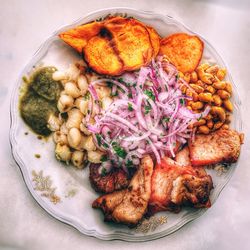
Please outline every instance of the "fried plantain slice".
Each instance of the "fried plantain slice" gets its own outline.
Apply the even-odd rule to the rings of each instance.
[[[152,58],[153,54],[153,49],[151,43],[149,34],[145,26],[136,20],[135,19],[119,17],[111,17],[104,21],[104,25],[106,29],[110,32],[113,38],[114,45],[116,50],[124,64],[123,69],[125,71],[129,71],[136,70],[145,65],[149,63]]]
[[[87,45],[87,43],[90,39],[98,34],[103,26],[103,23],[94,21],[95,22],[88,23],[66,31],[59,34],[59,36],[62,40],[75,49],[80,53],[82,53],[83,48]]]
[[[100,74],[113,75],[119,75],[122,73],[123,69],[123,64],[113,48],[112,43],[107,37],[95,36],[89,40],[87,44],[84,48],[83,50],[85,59],[93,70]]]
[[[160,41],[160,54],[166,55],[168,59],[171,63],[177,67],[177,69],[183,73],[191,72],[195,70],[199,63],[201,59],[203,52],[203,48],[204,46],[202,42],[199,37],[190,35],[185,33],[177,33],[164,38]]]

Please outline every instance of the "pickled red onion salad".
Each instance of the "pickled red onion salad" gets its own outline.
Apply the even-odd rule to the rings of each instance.
[[[130,167],[139,165],[140,161],[144,154],[153,154],[159,164],[162,158],[166,155],[175,156],[175,147],[180,144],[185,144],[194,134],[189,127],[189,125],[206,116],[210,110],[209,106],[201,113],[195,113],[187,108],[184,103],[192,98],[184,95],[183,95],[180,88],[184,84],[189,87],[183,79],[179,78],[177,69],[162,57],[158,57],[155,61],[153,60],[149,66],[142,67],[139,72],[130,73],[126,73],[118,78],[107,79],[105,78],[96,80],[90,83],[89,87],[89,91],[99,111],[95,118],[95,124],[86,126],[88,130],[93,133],[96,146],[101,150],[107,153],[102,159],[101,172],[109,172],[114,167],[122,167],[126,172]],[[105,110],[101,107],[95,87],[95,85],[107,85],[112,87],[113,102]],[[90,115],[94,107],[93,103],[89,102],[88,113],[86,121],[90,120]]]

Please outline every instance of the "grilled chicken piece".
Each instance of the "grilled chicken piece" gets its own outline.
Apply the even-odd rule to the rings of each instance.
[[[222,163],[232,163],[236,162],[240,154],[240,147],[241,143],[240,136],[236,131],[230,130],[226,130],[220,129],[208,135],[196,135],[195,141],[192,143],[190,140],[189,145],[191,164],[194,166],[202,166],[211,164]]]
[[[105,193],[110,193],[115,191],[116,190],[120,190],[126,188],[129,184],[129,177],[128,175],[123,169],[119,168],[115,168],[109,173],[103,176],[99,173],[99,168],[100,166],[96,164],[91,164],[89,168],[89,179],[92,186],[96,192]]]
[[[101,208],[104,213],[106,221],[112,221],[129,225],[136,225],[141,219],[145,213],[147,209],[148,203],[151,193],[151,178],[153,171],[153,162],[150,156],[145,156],[142,160],[140,165],[137,171],[133,177],[127,189],[115,192],[110,194],[104,195],[98,198],[93,202],[92,207],[95,208]]]
[[[190,166],[191,164],[190,159],[189,150],[188,146],[186,146],[178,152],[175,157],[175,161],[179,164],[185,166]]]
[[[183,166],[169,158],[165,156],[162,160],[161,164],[157,164],[154,170],[152,177],[151,198],[150,196],[148,214],[151,215],[157,212],[166,210],[175,212],[179,212],[181,206],[186,205],[197,207],[206,207],[210,206],[209,197],[210,192],[213,186],[211,177],[206,173],[204,169],[200,168],[194,168],[190,166]]]

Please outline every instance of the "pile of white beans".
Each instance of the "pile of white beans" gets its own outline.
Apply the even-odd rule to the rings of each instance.
[[[58,117],[52,115],[49,117],[48,124],[49,129],[53,132],[53,139],[56,145],[55,148],[55,154],[57,159],[68,164],[71,162],[75,166],[80,169],[84,167],[86,160],[93,163],[100,163],[104,152],[97,149],[94,143],[92,133],[87,128],[86,116],[88,111],[88,102],[92,102],[93,106],[89,123],[94,125],[95,121],[93,117],[97,114],[98,109],[93,101],[91,96],[88,92],[88,84],[99,78],[95,74],[86,73],[85,69],[86,69],[82,62],[71,65],[66,71],[56,71],[53,75],[53,79],[61,82],[64,88],[60,95],[57,105],[59,112],[60,112]],[[101,102],[102,109],[106,109],[112,102],[111,93],[111,88],[105,86],[95,85],[95,87],[98,97]],[[68,118],[63,120],[62,113],[67,113]]]

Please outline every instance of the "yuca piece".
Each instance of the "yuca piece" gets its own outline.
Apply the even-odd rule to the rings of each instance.
[[[197,134],[193,143],[190,140],[189,144],[190,156],[191,164],[194,166],[203,166],[212,164],[223,163],[233,163],[237,161],[240,154],[240,148],[241,142],[239,134],[235,131],[231,130],[225,130],[221,129],[207,135]]]
[[[136,70],[150,62],[153,56],[153,50],[149,34],[145,26],[136,20],[134,19],[118,17],[107,19],[104,23],[105,28],[110,32],[112,36],[112,40],[119,56],[123,62],[123,71],[129,71]]]
[[[177,69],[183,73],[192,72],[195,70],[199,63],[201,59],[203,51],[203,43],[200,39],[200,38],[196,36],[192,36],[184,33],[179,33],[168,36],[162,39],[160,45],[160,54],[165,55],[172,64],[177,67]]]
[[[108,38],[105,37],[95,36],[93,37],[92,37],[84,48],[84,57],[85,59],[88,63],[91,68],[98,73],[102,74],[113,75],[118,75],[122,73],[123,68],[123,64],[120,59],[115,52],[115,51],[111,45],[111,43]]]
[[[86,46],[88,41],[93,37],[99,34],[100,31],[103,26],[104,25],[100,22],[90,22],[92,23],[85,24],[72,29],[66,31],[59,34],[59,37],[65,42],[76,50],[80,53],[82,53],[83,48]]]

